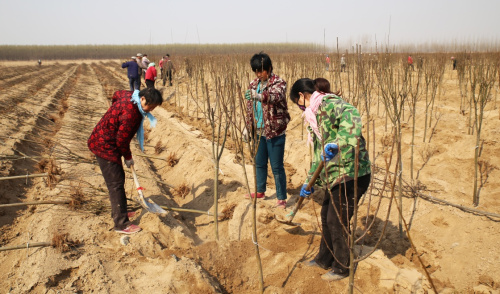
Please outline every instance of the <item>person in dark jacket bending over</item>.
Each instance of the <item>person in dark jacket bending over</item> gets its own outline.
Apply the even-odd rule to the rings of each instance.
[[[121,158],[124,158],[126,166],[130,168],[134,163],[130,148],[130,141],[137,132],[137,137],[141,150],[143,150],[144,135],[143,120],[147,116],[153,128],[156,123],[156,119],[149,113],[158,106],[162,104],[163,100],[161,93],[157,90],[153,88],[147,88],[141,91],[135,90],[134,92],[124,90],[115,92],[113,96],[113,103],[95,127],[88,140],[88,146],[91,152],[95,154],[107,186],[110,199],[115,231],[125,234],[132,234],[140,231],[141,228],[131,223],[128,218],[126,197],[124,188],[125,176]]]

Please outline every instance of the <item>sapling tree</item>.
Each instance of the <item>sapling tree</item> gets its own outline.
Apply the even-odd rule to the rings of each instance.
[[[390,58],[386,58],[379,65],[377,72],[378,84],[381,89],[381,93],[387,116],[391,121],[396,134],[397,154],[401,157],[401,144],[402,140],[401,123],[401,117],[404,105],[409,94],[408,75],[408,67],[400,62],[393,62]],[[400,165],[398,176],[399,182],[398,186],[399,192],[399,205],[402,205],[402,173],[402,161],[399,157],[398,162]],[[400,237],[404,236],[403,235],[402,221],[400,217],[399,222]],[[402,206],[399,208],[402,212]]]
[[[247,113],[246,100],[243,98],[241,85],[236,83],[239,95],[239,104],[234,101],[232,103],[235,107],[230,107],[231,116],[230,114],[232,127],[235,132],[235,144],[237,155],[238,153],[241,159],[240,162],[244,173],[247,192],[250,196],[252,188],[257,195],[256,163],[255,159],[259,146],[260,138],[263,134],[252,131],[256,129],[256,123],[255,119],[251,119],[252,126],[250,130],[247,129],[246,122],[243,118],[247,117]],[[264,284],[262,264],[258,242],[257,227],[257,197],[252,197],[252,240],[255,246],[255,251],[259,275],[260,292],[264,293]],[[251,188],[249,183],[247,170],[246,169],[245,144],[251,160],[253,172],[254,186]]]
[[[417,103],[420,97],[419,98],[421,88],[422,74],[422,70],[418,70],[417,72],[412,71],[408,73],[409,95],[408,104],[410,109],[412,120],[412,137],[411,141],[410,170],[411,180],[415,179],[413,173],[414,159],[415,134],[416,120],[416,115]]]
[[[445,59],[441,57],[438,57],[428,61],[424,66],[425,95],[425,118],[424,131],[423,142],[427,141],[426,140],[427,130],[431,127],[432,119],[432,115],[435,99],[437,95],[438,88],[442,81],[444,75],[445,63]]]
[[[362,58],[357,64],[357,70],[359,87],[360,95],[360,101],[362,98],[364,109],[366,112],[366,146],[367,150],[370,150],[370,138],[371,106],[374,99],[372,95],[374,84],[374,70],[372,66],[373,64],[369,59],[367,60]],[[360,114],[363,114],[360,109]]]
[[[216,239],[219,240],[218,229],[218,216],[219,172],[220,168],[219,165],[222,154],[226,143],[228,130],[230,126],[230,114],[225,106],[226,104],[227,97],[222,89],[220,78],[216,78],[214,83],[215,87],[215,101],[211,102],[208,92],[208,86],[206,86],[207,90],[207,103],[208,117],[212,131],[212,158],[214,165],[214,211],[215,233]]]
[[[480,57],[473,61],[468,68],[468,72],[469,76],[471,89],[470,88],[471,101],[473,102],[474,122],[475,130],[476,134],[475,138],[474,165],[473,206],[479,206],[478,176],[480,151],[479,147],[481,143],[481,134],[485,109],[488,102],[492,100],[491,92],[495,84],[498,69],[498,65],[494,63],[495,62],[486,58],[488,57]]]

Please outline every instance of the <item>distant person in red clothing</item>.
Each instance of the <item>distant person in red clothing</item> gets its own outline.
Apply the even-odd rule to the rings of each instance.
[[[414,70],[413,59],[411,55],[408,56],[408,62],[407,60],[408,64],[408,67],[412,69],[413,70]]]
[[[121,159],[122,155],[124,157],[126,166],[130,168],[134,163],[130,148],[130,141],[137,132],[137,137],[141,150],[143,150],[144,135],[143,120],[147,116],[153,128],[156,124],[156,119],[149,112],[158,106],[162,104],[163,100],[161,93],[157,90],[153,88],[146,88],[141,91],[135,90],[134,92],[124,90],[115,92],[112,99],[113,103],[95,127],[88,141],[88,146],[91,152],[95,154],[107,186],[110,199],[115,231],[124,234],[132,234],[141,231],[141,228],[131,223],[128,217],[126,196],[124,187],[125,181],[125,175]]]
[[[155,88],[155,81],[157,77],[157,71],[155,67],[155,63],[153,62],[152,62],[148,64],[148,69],[146,70],[145,79],[147,88]]]
[[[163,64],[166,57],[162,57],[159,61],[159,65],[161,77],[163,80]]]

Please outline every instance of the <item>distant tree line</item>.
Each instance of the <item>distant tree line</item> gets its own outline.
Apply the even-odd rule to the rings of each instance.
[[[267,43],[259,44],[254,43],[250,44],[193,44],[151,45],[147,44],[143,45],[0,45],[0,60],[35,60],[39,59],[48,60],[64,59],[68,60],[77,59],[108,59],[125,58],[139,53],[146,53],[150,56],[162,56],[168,53],[172,55],[226,54],[241,53],[252,54],[263,50],[269,54],[276,53],[300,53],[321,52],[323,47],[317,44],[291,43]]]

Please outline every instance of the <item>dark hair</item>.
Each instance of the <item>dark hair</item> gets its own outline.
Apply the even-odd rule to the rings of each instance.
[[[170,56],[167,52],[166,57],[170,57]]]
[[[146,105],[151,105],[149,104],[156,105],[161,105],[163,101],[162,95],[160,91],[156,89],[152,88],[145,88],[139,92],[139,97],[145,97],[146,101]]]
[[[330,82],[326,79],[322,78],[318,78],[314,80],[316,90],[320,92],[327,93],[332,93],[330,87]]]
[[[304,93],[308,93],[312,94],[316,90],[315,83],[314,81],[308,78],[304,78],[297,80],[293,85],[290,91],[290,98],[293,103],[298,103],[296,102],[300,99],[299,92]]]
[[[318,78],[314,80],[307,78],[303,78],[296,81],[293,85],[290,91],[290,98],[293,103],[297,103],[299,96],[299,92],[312,94],[315,91],[326,93],[332,93],[340,97],[341,95],[341,91],[333,92],[331,90],[329,81],[323,78]]]
[[[261,51],[260,53],[253,55],[253,56],[250,61],[250,64],[253,72],[265,70],[270,73],[272,72],[273,68],[271,60],[269,56],[265,53]]]

